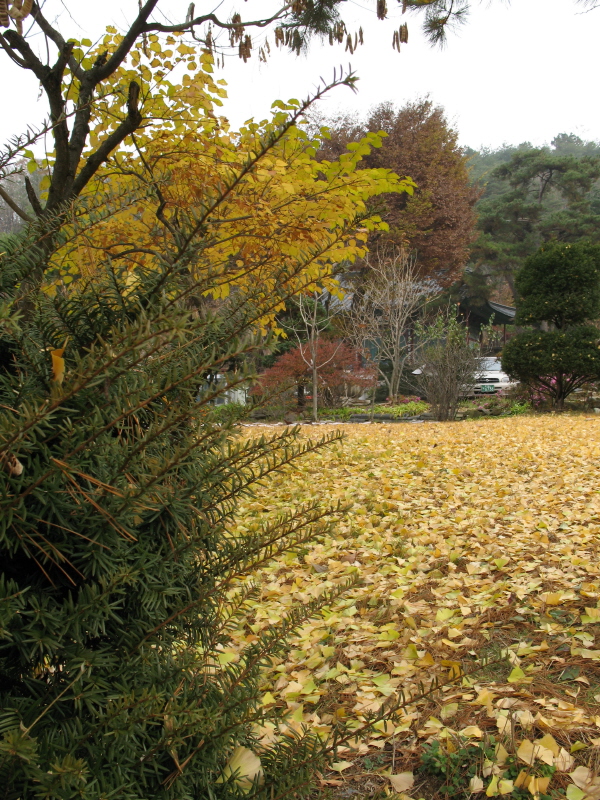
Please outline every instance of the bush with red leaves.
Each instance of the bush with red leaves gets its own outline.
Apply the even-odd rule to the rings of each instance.
[[[316,343],[316,362],[318,369],[318,390],[323,401],[332,405],[352,387],[363,387],[374,386],[375,374],[373,370],[363,365],[363,359],[360,351],[339,340],[319,338]],[[298,402],[302,406],[306,388],[312,390],[312,358],[309,344],[305,343],[280,356],[271,367],[261,375],[253,393],[278,392],[293,388],[297,390]]]

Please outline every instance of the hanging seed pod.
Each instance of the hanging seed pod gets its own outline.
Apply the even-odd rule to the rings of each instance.
[[[8,27],[10,23],[10,20],[8,12],[8,0],[0,0],[0,26],[4,27]]]
[[[364,41],[363,36],[363,31],[361,26],[358,33],[359,39],[360,44],[363,45]]]
[[[298,30],[294,30],[292,47],[296,52],[298,56],[301,51],[303,43],[302,37]]]
[[[251,37],[248,35],[246,35],[239,45],[239,57],[243,59],[245,63],[251,57],[252,43]]]
[[[350,34],[349,33],[346,40],[345,53],[349,50],[352,55],[353,53],[353,47],[352,38]]]
[[[392,48],[397,51],[400,52],[400,44],[399,35],[398,31],[394,31],[393,36]]]
[[[21,11],[21,19],[25,19],[31,13],[33,5],[33,0],[24,0]]]
[[[386,0],[377,0],[377,15],[378,19],[382,20],[386,18],[387,14],[387,5]]]
[[[399,39],[401,43],[408,43],[408,25],[405,23],[400,26],[398,33],[399,33]]]
[[[333,33],[330,29],[329,34],[329,42],[330,46],[332,46],[334,41],[333,38]]]
[[[244,32],[244,27],[242,24],[241,17],[239,13],[235,13],[232,17],[231,21],[234,40],[234,42],[241,42]]]
[[[346,31],[345,24],[341,21],[336,23],[334,30],[334,36],[337,42],[341,44],[344,40],[344,36],[346,35]]]
[[[10,17],[14,20],[18,19],[20,16],[22,4],[22,0],[12,0],[12,3],[8,13]]]
[[[275,43],[277,47],[284,44],[284,32],[282,28],[278,26],[275,30]]]
[[[407,0],[403,0],[402,5],[402,14],[405,14],[407,9]]]
[[[206,35],[205,40],[205,45],[207,50],[211,53],[213,52],[214,48],[214,38],[213,40],[211,29],[209,28]]]

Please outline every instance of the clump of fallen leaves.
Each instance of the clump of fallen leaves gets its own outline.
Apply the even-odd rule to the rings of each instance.
[[[290,727],[307,726],[326,738],[340,718],[357,728],[384,704],[408,700],[392,721],[381,721],[367,740],[346,742],[324,783],[332,786],[371,775],[375,783],[404,798],[421,796],[419,766],[424,746],[436,741],[447,749],[458,741],[478,748],[493,735],[502,749],[465,787],[465,794],[484,792],[488,797],[526,791],[535,798],[554,792],[574,800],[600,800],[600,771],[595,767],[600,751],[600,602],[600,419],[547,416],[408,426],[345,426],[346,442],[305,458],[299,469],[267,482],[260,496],[243,506],[237,520],[238,531],[251,531],[260,521],[302,501],[344,502],[350,508],[328,538],[272,561],[253,575],[262,592],[235,636],[234,651],[242,648],[295,603],[306,603],[354,575],[361,581],[323,613],[301,626],[288,657],[265,672],[263,704],[287,708]],[[504,765],[509,756],[524,766],[515,779],[507,779]],[[438,680],[441,688],[432,695],[421,693]],[[535,764],[552,766],[551,775],[541,775]],[[273,730],[258,732],[268,738]]]

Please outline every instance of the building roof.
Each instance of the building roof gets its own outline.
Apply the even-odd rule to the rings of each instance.
[[[476,303],[469,303],[468,299],[460,301],[460,309],[463,315],[469,319],[470,323],[481,324],[488,324],[493,316],[493,324],[514,324],[516,311],[514,307],[509,306],[488,300]]]

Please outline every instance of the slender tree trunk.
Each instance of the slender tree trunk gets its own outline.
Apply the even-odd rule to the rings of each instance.
[[[314,422],[318,422],[318,370],[317,368],[316,353],[312,363],[312,383],[313,395],[312,400],[313,414],[313,418]]]

